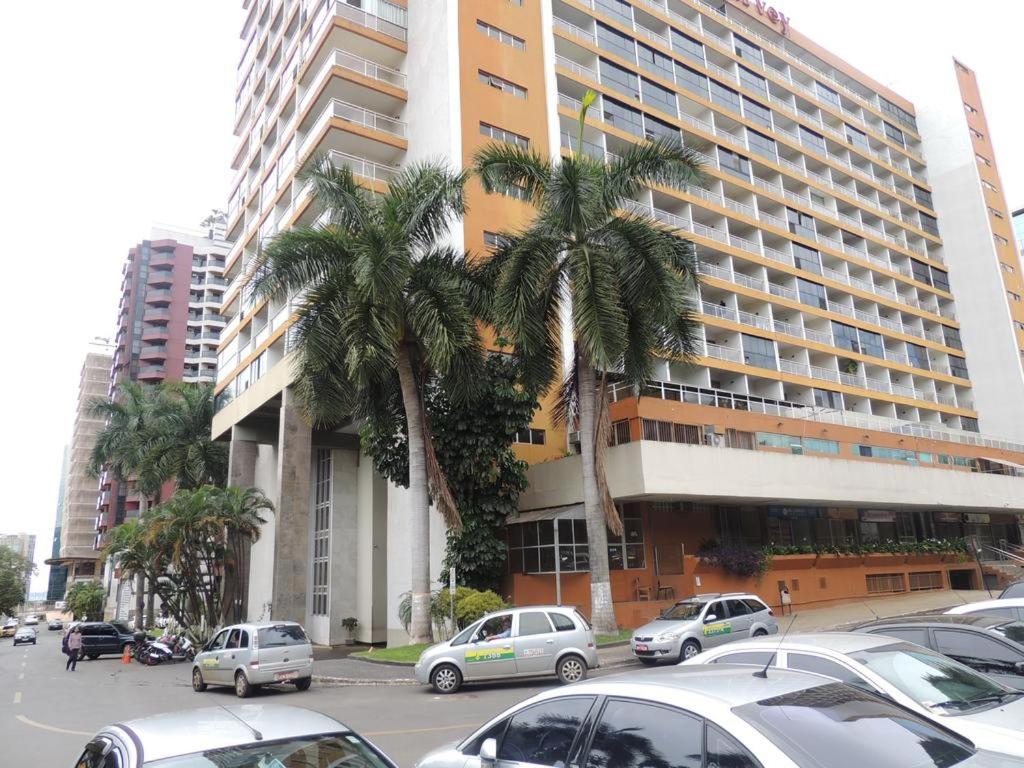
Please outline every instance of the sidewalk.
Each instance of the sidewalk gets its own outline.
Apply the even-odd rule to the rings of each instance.
[[[876,619],[909,614],[940,613],[953,606],[989,599],[989,593],[983,590],[965,591],[942,590],[912,593],[867,599],[818,608],[798,610],[791,614],[779,615],[780,632],[809,632],[846,629]],[[412,667],[391,665],[352,658],[322,658],[318,652],[314,668],[314,677],[318,682],[333,685],[413,685]],[[636,662],[627,643],[599,648],[600,668],[611,668],[631,666]]]

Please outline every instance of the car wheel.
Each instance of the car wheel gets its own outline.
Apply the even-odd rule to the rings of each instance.
[[[441,694],[450,694],[456,692],[461,686],[463,678],[461,673],[455,665],[447,664],[441,664],[431,674],[430,682],[435,691]]]
[[[679,660],[684,661],[691,659],[700,653],[701,649],[700,645],[696,640],[688,639],[683,644],[680,651]]]
[[[245,676],[244,672],[238,671],[235,676],[235,688],[236,696],[240,698],[247,698],[252,694],[253,688]]]
[[[310,678],[302,678],[295,681],[295,686],[298,691],[305,691],[309,689],[311,685],[312,680],[310,676]]]
[[[556,667],[556,673],[560,682],[564,684],[568,684],[580,681],[585,679],[587,675],[587,664],[582,658],[574,654],[570,654],[560,659]]]
[[[638,661],[645,666],[654,666],[657,662],[656,658],[638,657]]]
[[[767,636],[768,632],[763,628],[759,628],[753,632],[752,636],[756,638],[756,637],[760,637]]]
[[[86,655],[89,660],[94,660],[98,658],[100,654],[96,653],[91,653]]]
[[[203,679],[201,670],[198,668],[194,668],[192,674],[192,687],[195,692],[203,692],[207,690],[207,685]]]

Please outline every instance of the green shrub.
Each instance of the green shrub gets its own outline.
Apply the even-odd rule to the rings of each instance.
[[[466,588],[458,588],[456,592],[455,615],[457,626],[462,629],[486,614],[508,607],[499,595],[492,591],[479,591]],[[464,591],[463,596],[459,595],[459,591]]]

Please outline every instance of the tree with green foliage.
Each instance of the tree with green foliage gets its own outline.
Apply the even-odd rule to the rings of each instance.
[[[429,508],[432,500],[450,528],[460,526],[458,507],[439,464],[424,407],[424,389],[435,376],[453,397],[465,397],[474,390],[481,357],[476,318],[487,288],[476,281],[463,256],[444,244],[451,222],[465,213],[464,176],[436,163],[412,164],[392,176],[383,195],[361,186],[348,168],[336,169],[325,156],[306,174],[328,218],[323,226],[294,228],[276,235],[257,260],[251,284],[257,296],[301,296],[295,327],[295,395],[313,425],[332,428],[350,419],[368,415],[397,391],[408,429],[408,522],[412,595],[411,643],[430,640]]]
[[[482,590],[499,589],[501,574],[506,572],[507,546],[502,535],[506,519],[518,509],[518,498],[526,487],[526,463],[517,459],[512,447],[516,434],[528,426],[538,403],[517,385],[519,364],[509,355],[496,354],[486,357],[475,394],[467,399],[454,398],[435,380],[427,385],[424,399],[439,462],[460,511],[462,528],[448,530],[444,582],[449,568],[455,567],[458,584]],[[408,475],[405,416],[394,397],[390,403],[384,403],[362,428],[362,444],[380,473],[398,485],[407,485]]]
[[[610,372],[639,387],[652,376],[654,355],[684,360],[694,357],[701,337],[693,309],[698,279],[694,245],[643,214],[634,213],[629,206],[652,186],[683,188],[700,181],[700,154],[675,140],[661,138],[632,145],[609,163],[577,151],[557,161],[511,144],[489,144],[475,155],[474,167],[488,193],[502,193],[511,188],[521,189],[537,209],[532,222],[522,231],[502,233],[502,243],[487,268],[496,275],[493,314],[499,332],[509,337],[524,368],[524,384],[533,391],[545,392],[560,375],[563,310],[568,312],[573,364],[562,376],[560,417],[579,426],[584,505],[588,535],[593,625],[599,634],[614,634],[617,630],[611,594],[606,531],[621,532],[621,521],[608,491],[604,460],[609,440],[607,379]],[[576,147],[581,147],[587,111],[597,96],[588,91],[580,113]]]
[[[9,615],[14,613],[18,606],[24,602],[26,598],[25,589],[27,581],[35,572],[36,568],[33,563],[7,547],[0,546],[0,615]]]
[[[67,610],[72,613],[74,619],[79,620],[101,621],[103,617],[103,611],[106,595],[102,584],[98,581],[77,581],[67,591],[65,598]]]

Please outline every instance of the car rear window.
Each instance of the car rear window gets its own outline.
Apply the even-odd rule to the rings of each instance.
[[[1011,622],[993,627],[993,631],[1009,639],[1024,645],[1024,623],[1020,622]]]
[[[548,614],[549,617],[553,623],[556,631],[571,631],[576,629],[576,625],[570,617],[563,614],[553,612]]]
[[[948,768],[966,760],[974,754],[971,745],[908,711],[846,685],[834,683],[792,692],[735,708],[733,712],[751,725],[772,742],[801,768]]]
[[[574,613],[577,617],[582,623],[585,629],[590,630],[591,628],[591,624],[587,618],[578,610],[574,610]]]
[[[310,642],[302,629],[299,625],[279,625],[271,627],[258,629],[259,648],[279,647],[306,644]]]

